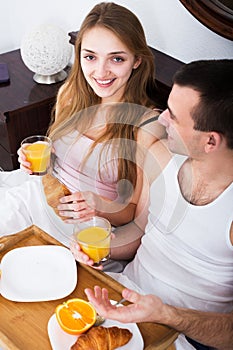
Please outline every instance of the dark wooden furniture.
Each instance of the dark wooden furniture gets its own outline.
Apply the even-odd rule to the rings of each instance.
[[[230,40],[233,40],[233,0],[179,0],[185,7],[194,17],[208,28],[218,34]]]
[[[33,74],[25,65],[21,59],[20,50],[14,50],[0,55],[0,62],[4,62],[8,64],[10,79],[10,84],[0,84],[0,166],[5,170],[10,170],[18,168],[17,153],[20,143],[25,137],[36,134],[45,134],[50,121],[51,110],[54,104],[56,95],[61,83],[46,85],[37,84],[33,79]]]
[[[155,58],[156,76],[156,85],[157,89],[149,92],[154,101],[159,104],[159,108],[166,108],[167,99],[171,89],[172,82],[172,78],[174,74],[184,63],[176,59],[157,50],[151,47],[150,48]],[[75,44],[76,36],[77,38],[78,31],[73,31],[69,33],[70,39],[70,43]]]

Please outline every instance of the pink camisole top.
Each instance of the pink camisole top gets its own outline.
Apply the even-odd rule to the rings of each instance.
[[[78,191],[91,191],[114,201],[118,197],[117,190],[118,165],[117,154],[118,152],[112,149],[112,147],[106,147],[102,153],[103,144],[99,143],[92,151],[85,161],[85,159],[94,141],[87,137],[78,133],[78,131],[75,131],[55,141],[53,145],[55,150],[56,158],[54,163],[53,172],[55,176],[59,179],[69,188],[72,193]]]

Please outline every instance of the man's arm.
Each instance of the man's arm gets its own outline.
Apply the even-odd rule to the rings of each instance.
[[[168,316],[165,324],[171,327],[193,339],[200,343],[213,347],[220,350],[233,350],[233,312],[229,313],[223,313],[205,312],[181,308],[177,308],[172,306],[167,306],[167,310]]]
[[[89,300],[94,306],[99,314],[106,318],[118,320],[123,323],[140,322],[153,322],[169,326],[179,332],[184,334],[202,344],[221,350],[232,350],[233,342],[233,312],[229,313],[217,313],[197,311],[183,308],[174,307],[163,303],[161,299],[154,295],[141,295],[129,289],[123,289],[122,296],[132,304],[118,308],[110,303],[107,289],[95,286],[94,291],[86,288],[85,292]]]

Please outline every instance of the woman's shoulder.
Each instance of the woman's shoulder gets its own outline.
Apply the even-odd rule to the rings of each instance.
[[[144,166],[147,171],[148,177],[151,184],[157,177],[158,177],[169,162],[173,157],[174,156],[170,151],[167,145],[167,141],[166,139],[162,139],[152,144],[150,148],[149,148],[147,152],[145,161]]]
[[[161,112],[161,110],[154,108],[155,109],[151,109],[145,113],[138,127],[138,135],[137,139],[139,143],[145,145],[143,146],[147,148],[149,147],[155,142],[166,137],[166,132],[165,127],[158,122],[158,119]]]
[[[154,108],[149,109],[143,116],[140,124],[139,125],[140,128],[148,124],[153,123],[157,121],[162,110],[158,109],[154,107]]]

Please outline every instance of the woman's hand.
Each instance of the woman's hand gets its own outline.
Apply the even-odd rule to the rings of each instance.
[[[23,147],[20,147],[17,151],[18,157],[18,161],[20,164],[20,169],[21,169],[29,174],[31,174],[34,172],[31,169],[31,163],[28,161],[27,160],[26,156],[24,152]],[[52,155],[55,151],[53,147],[51,151],[52,153]]]
[[[68,219],[63,220],[67,223],[74,223],[78,221],[80,222],[85,221],[96,215],[97,215],[100,201],[100,197],[96,194],[87,190],[86,192],[76,192],[71,195],[68,195],[60,199],[60,204],[58,205],[59,215],[63,217],[68,217]]]
[[[21,169],[29,174],[32,174],[31,165],[31,163],[27,161],[26,155],[24,154],[23,149],[24,148],[20,147],[17,152],[18,156],[18,161],[20,164],[20,169]]]
[[[102,270],[103,268],[103,266],[101,265],[97,267],[93,266],[94,262],[93,260],[89,258],[89,256],[82,251],[80,246],[73,238],[70,243],[70,249],[74,257],[77,261],[90,266],[96,269]]]

